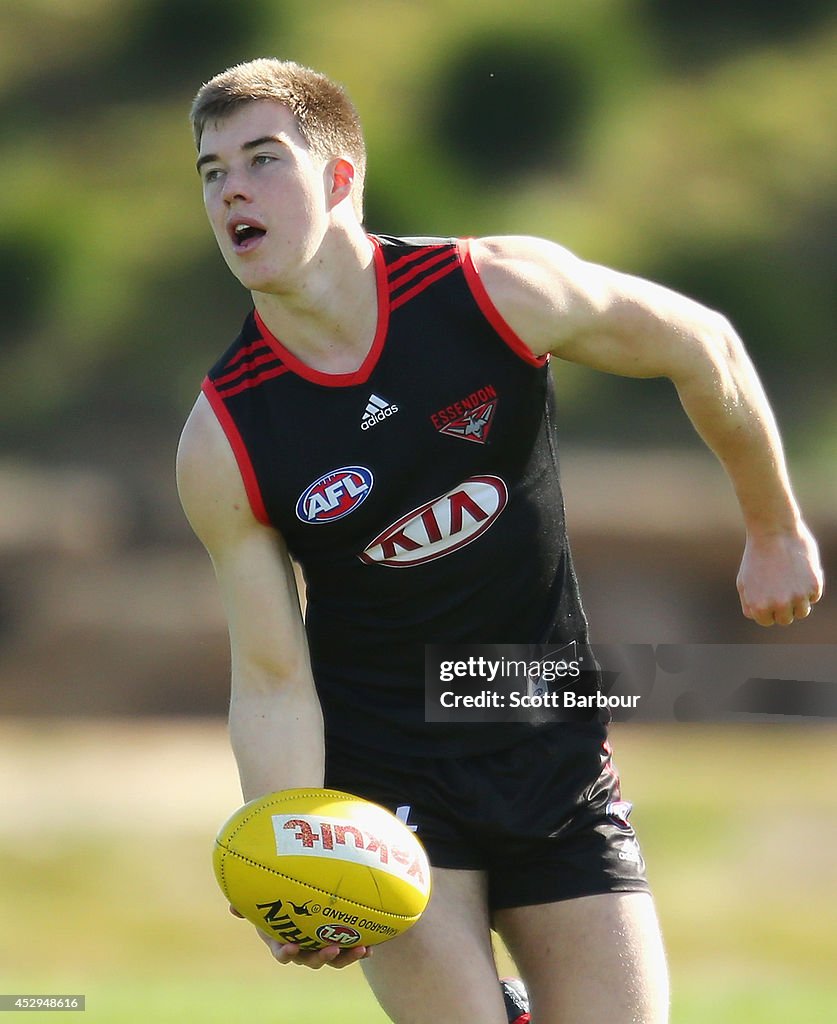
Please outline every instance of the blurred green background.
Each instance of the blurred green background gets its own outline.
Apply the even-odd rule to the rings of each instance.
[[[239,795],[223,732],[228,662],[224,626],[208,563],[180,515],[172,478],[176,438],[205,371],[234,335],[250,303],[217,254],[202,209],[186,112],[198,85],[224,66],[258,55],[288,56],[346,83],[365,123],[370,153],[368,229],[397,234],[531,233],[553,238],[587,258],[661,281],[725,312],[742,332],[777,411],[797,486],[830,568],[837,562],[837,413],[833,333],[837,236],[837,15],[829,2],[704,4],[695,0],[463,1],[301,0],[0,0],[0,342],[4,383],[0,415],[0,739],[0,988],[87,991],[91,1021],[327,1019],[378,1020],[357,973],[326,977],[276,971],[224,910],[210,876],[206,844]],[[836,1018],[834,905],[835,729],[822,726],[621,727],[615,740],[644,839],[671,949],[676,1024],[763,1024]],[[733,583],[742,532],[724,475],[696,442],[669,386],[610,377],[557,366],[569,524],[594,637],[609,642],[834,642],[837,614],[831,600],[787,634],[765,633],[740,617]]]
[[[363,0],[249,0],[232,9],[220,0],[5,0],[0,9],[0,104],[4,181],[0,241],[5,393],[0,422],[8,442],[29,451],[62,453],[79,441],[124,458],[125,431],[171,437],[211,357],[232,333],[248,303],[216,254],[205,226],[185,116],[197,85],[230,62],[261,54],[290,55],[346,83],[363,116],[370,148],[367,224],[371,230],[427,234],[535,233],[559,240],[583,256],[663,281],[725,311],[745,335],[771,392],[794,452],[833,457],[837,414],[825,379],[833,379],[834,261],[837,230],[837,73],[834,5],[827,2],[702,4],[692,0],[582,0],[573,4]],[[682,431],[673,401],[645,416],[646,390],[620,389],[618,404],[606,400],[618,385],[595,375],[581,374],[563,398],[567,429],[587,438],[658,439],[660,428]]]

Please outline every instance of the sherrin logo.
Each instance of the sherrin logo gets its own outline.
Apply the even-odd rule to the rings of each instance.
[[[455,488],[417,508],[394,523],[372,540],[359,557],[364,563],[398,567],[419,565],[444,556],[474,541],[492,526],[506,506],[508,498],[507,487],[501,478],[493,476],[476,476],[468,479]]]
[[[373,473],[365,467],[353,466],[332,470],[308,486],[301,494],[296,505],[296,515],[302,522],[315,524],[332,522],[344,517],[356,509],[371,493],[374,481]]]

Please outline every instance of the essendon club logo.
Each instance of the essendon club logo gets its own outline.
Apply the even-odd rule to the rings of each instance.
[[[489,384],[458,401],[439,410],[429,418],[439,433],[476,443],[483,444],[487,442],[498,401],[496,389]]]
[[[316,524],[333,522],[351,513],[368,497],[372,489],[374,481],[372,472],[365,467],[355,466],[339,468],[323,475],[303,491],[296,504],[296,515],[302,522]]]
[[[412,511],[394,523],[372,540],[358,557],[367,564],[403,567],[419,565],[447,555],[474,541],[491,527],[505,508],[508,500],[508,490],[503,480],[494,476],[476,476],[468,479],[453,489]]]
[[[481,405],[459,417],[438,428],[440,433],[449,435],[480,444],[486,443],[497,403],[495,399]]]

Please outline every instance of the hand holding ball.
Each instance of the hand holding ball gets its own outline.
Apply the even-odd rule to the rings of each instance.
[[[349,794],[327,789],[295,789],[269,794],[245,804],[228,819],[217,835],[212,859],[217,881],[232,906],[264,933],[281,942],[298,944],[302,950],[313,950],[334,944],[343,947],[375,945],[403,933],[421,917],[430,896],[430,869],[425,852],[415,835],[388,810]]]

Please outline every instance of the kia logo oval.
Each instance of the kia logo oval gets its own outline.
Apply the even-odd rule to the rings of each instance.
[[[359,556],[365,564],[404,567],[422,564],[444,556],[474,541],[491,527],[505,508],[508,498],[508,490],[503,480],[494,476],[477,476],[468,479],[453,489],[421,506],[399,519],[371,541]]]

